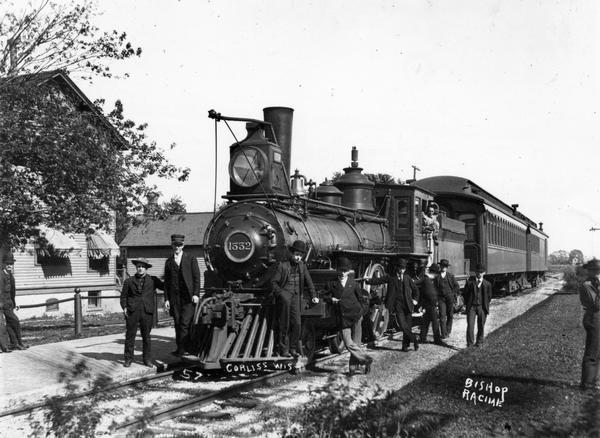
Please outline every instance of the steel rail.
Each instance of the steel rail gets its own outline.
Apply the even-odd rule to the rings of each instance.
[[[195,408],[203,406],[215,400],[226,398],[238,394],[242,391],[253,389],[264,385],[269,382],[290,374],[290,370],[284,370],[269,374],[241,383],[237,384],[221,390],[209,392],[175,404],[169,407],[163,409],[151,415],[122,423],[114,427],[112,431],[120,430],[143,425],[153,422],[160,422],[165,420],[174,418],[183,412],[190,410],[193,406]],[[340,357],[340,354],[331,354],[308,364],[311,366],[324,363],[336,357]],[[305,372],[306,368],[297,370],[301,373]]]

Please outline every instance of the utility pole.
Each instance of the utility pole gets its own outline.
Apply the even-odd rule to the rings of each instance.
[[[417,171],[421,171],[419,170],[421,169],[414,165],[410,166],[413,168],[413,180],[416,180],[416,175]]]
[[[594,238],[593,235],[592,238],[592,257],[595,257]],[[592,227],[588,230],[591,232],[598,231],[600,231],[600,228],[596,227]]]

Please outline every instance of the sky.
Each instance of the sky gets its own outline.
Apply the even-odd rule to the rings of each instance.
[[[218,127],[217,158],[215,154],[214,122],[206,117],[210,108],[229,116],[262,118],[262,107],[283,106],[294,108],[291,167],[318,182],[349,165],[352,145],[359,149],[359,163],[368,173],[387,173],[403,179],[412,178],[412,164],[422,169],[417,176],[455,175],[469,178],[508,204],[519,203],[519,210],[536,222],[544,222],[544,229],[550,236],[549,251],[580,249],[587,255],[600,256],[600,232],[589,232],[590,226],[600,227],[600,164],[598,158],[600,103],[599,65],[600,45],[600,5],[595,1],[438,0],[424,1],[336,1],[248,0],[243,1],[155,0],[103,0],[97,4],[104,13],[94,21],[103,29],[125,30],[133,44],[143,47],[143,57],[114,64],[114,71],[130,73],[127,79],[96,80],[91,84],[75,80],[90,98],[121,99],[130,118],[149,123],[149,135],[161,145],[178,144],[167,156],[175,164],[192,168],[189,182],[156,182],[165,198],[180,194],[190,211],[213,211],[216,174],[218,197],[228,191],[227,161],[233,139],[222,122]],[[235,133],[243,139],[244,124],[237,124]]]

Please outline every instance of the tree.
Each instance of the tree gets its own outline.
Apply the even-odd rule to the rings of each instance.
[[[397,184],[396,179],[392,176],[388,174],[380,173],[365,173],[365,175],[369,180],[378,184]],[[333,185],[345,174],[341,172],[337,171],[332,174],[330,181]],[[398,182],[399,184],[399,179]]]
[[[569,261],[569,253],[568,253],[564,250],[559,250],[550,254],[548,258],[551,265],[552,264],[567,264]]]
[[[103,32],[93,24],[93,17],[98,15],[96,4],[91,0],[83,0],[76,2],[70,2],[51,0],[30,1],[23,12],[14,12],[13,2],[0,0],[0,12],[4,12],[0,26],[0,77],[13,78],[24,73],[37,73],[54,69],[85,72],[89,80],[95,75],[109,77],[113,76],[107,61],[112,60],[120,60],[141,55],[142,49],[127,41],[127,33],[115,31]]]
[[[31,74],[42,68],[70,67],[87,71],[89,75],[111,76],[110,70],[105,63],[112,59],[122,59],[142,53],[125,41],[125,34],[116,32],[102,33],[90,21],[94,11],[91,3],[57,3],[44,0],[40,6],[21,16],[9,14],[0,21],[0,33],[5,37],[0,39],[0,167],[0,244],[16,245],[36,234],[36,227],[41,224],[71,232],[83,232],[92,224],[108,228],[114,220],[114,214],[135,216],[143,212],[143,199],[157,188],[146,183],[148,176],[186,180],[190,169],[176,167],[168,162],[162,149],[146,137],[147,124],[138,124],[124,117],[123,106],[120,101],[104,116],[102,100],[86,105],[70,90],[44,74]]]
[[[577,249],[574,249],[570,251],[568,259],[568,263],[571,264],[582,264],[584,260],[584,256],[582,251]]]

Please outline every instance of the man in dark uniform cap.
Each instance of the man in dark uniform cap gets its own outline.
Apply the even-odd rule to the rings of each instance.
[[[583,324],[586,334],[585,349],[582,364],[581,388],[586,389],[600,389],[598,386],[598,379],[600,368],[600,261],[594,258],[583,266],[586,270],[587,277],[582,286],[580,292],[580,300],[584,309]]]
[[[464,297],[467,316],[467,347],[473,346],[474,340],[474,331],[475,319],[477,322],[477,328],[476,345],[481,345],[484,337],[484,328],[487,317],[489,313],[489,306],[492,295],[492,288],[491,283],[484,279],[485,270],[485,266],[481,264],[476,264],[476,276],[468,279],[464,291]]]
[[[306,251],[306,244],[298,239],[290,248],[290,258],[279,263],[271,280],[271,288],[275,297],[276,313],[276,331],[277,337],[276,344],[280,355],[286,357],[293,356],[297,357],[300,349],[299,345],[301,324],[300,306],[302,294],[307,287],[313,304],[319,302],[310,274],[302,259]]]
[[[16,293],[15,281],[13,273],[14,265],[15,260],[13,254],[9,252],[3,256],[2,263],[2,268],[0,271],[0,296],[1,312],[3,313],[6,323],[6,329],[10,338],[11,345],[10,348],[14,350],[23,350],[29,347],[22,343],[21,332],[21,327],[19,319],[13,310],[20,310],[15,301]]]
[[[166,260],[164,274],[165,296],[165,308],[173,316],[175,325],[177,350],[172,354],[183,355],[189,347],[189,335],[193,320],[195,305],[199,302],[200,284],[200,273],[196,257],[183,252],[185,236],[180,234],[172,234],[171,239],[174,254]]]
[[[429,266],[428,270],[419,285],[420,288],[421,304],[425,311],[423,316],[420,333],[420,339],[422,343],[426,342],[429,325],[432,325],[433,336],[435,344],[442,345],[439,323],[439,318],[437,312],[437,292],[434,283],[440,272],[440,268],[438,264],[434,263]]]
[[[164,286],[161,280],[154,276],[147,275],[147,271],[152,265],[144,258],[132,260],[132,262],[136,268],[136,274],[126,279],[123,285],[120,300],[120,304],[126,319],[126,333],[124,353],[125,362],[124,366],[129,367],[133,361],[135,339],[138,326],[139,326],[143,342],[143,363],[147,366],[152,366],[151,340],[150,335],[153,322],[153,315],[156,311],[155,300],[155,289],[159,289],[163,290]]]
[[[440,318],[440,324],[441,338],[443,339],[449,336],[452,330],[454,306],[459,289],[459,285],[454,276],[448,271],[449,263],[448,259],[441,259],[439,264],[441,270],[440,274],[436,279],[436,286],[438,294],[438,302]]]
[[[407,351],[412,341],[415,350],[418,350],[419,346],[417,338],[412,332],[412,315],[414,308],[418,301],[419,297],[419,292],[417,286],[414,281],[407,273],[407,261],[404,259],[400,259],[397,264],[393,275],[386,275],[380,278],[366,280],[367,284],[375,285],[380,284],[387,283],[387,294],[385,300],[385,305],[392,317],[395,317],[397,323],[403,331],[402,347],[402,351]]]

